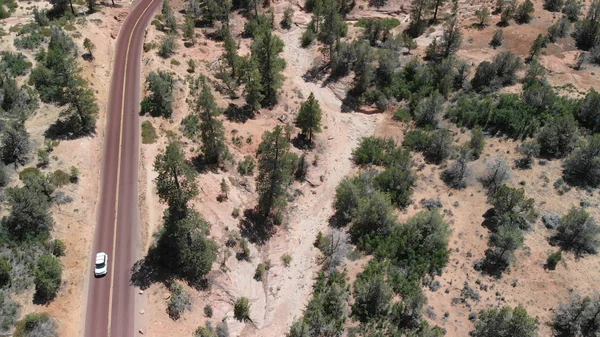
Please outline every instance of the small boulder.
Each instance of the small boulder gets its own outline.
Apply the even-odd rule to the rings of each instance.
[[[560,216],[556,214],[546,214],[542,216],[542,220],[546,228],[551,229],[556,229],[560,224]]]

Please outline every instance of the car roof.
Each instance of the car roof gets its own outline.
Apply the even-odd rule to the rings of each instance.
[[[105,257],[107,256],[106,253],[101,252],[96,254],[96,263],[101,263],[105,261]]]

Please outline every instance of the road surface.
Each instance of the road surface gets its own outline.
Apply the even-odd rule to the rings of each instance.
[[[139,0],[130,11],[123,23],[117,40],[108,106],[101,177],[101,187],[90,267],[84,337],[130,337],[135,335],[134,327],[135,307],[135,289],[130,284],[130,270],[137,258],[139,238],[137,178],[138,180],[140,84],[141,56],[145,29],[161,4],[162,0]],[[105,251],[109,256],[108,275],[102,278],[94,278],[93,273],[93,262],[96,252]]]

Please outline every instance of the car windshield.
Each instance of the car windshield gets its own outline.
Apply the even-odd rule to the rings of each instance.
[[[94,266],[96,266],[96,268],[102,268],[106,265],[105,264],[104,262],[100,262],[102,263],[98,263]]]

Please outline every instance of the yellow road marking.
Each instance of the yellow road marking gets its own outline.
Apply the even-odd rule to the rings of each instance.
[[[125,95],[127,79],[127,70],[130,47],[133,35],[139,22],[155,0],[151,0],[136,21],[130,33],[127,45],[126,56],[124,68],[124,73],[121,110],[120,120],[119,149],[117,173],[116,195],[115,200],[115,218],[114,225],[113,246],[111,264],[111,275],[109,299],[108,324],[108,336],[111,336],[112,312],[113,293],[114,283],[114,273],[117,232],[118,226],[118,216],[119,202],[118,204],[119,194],[120,176],[122,149],[123,126]]]

